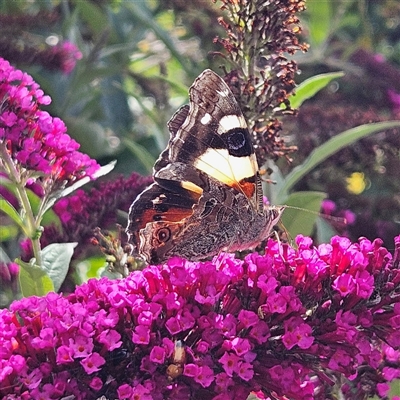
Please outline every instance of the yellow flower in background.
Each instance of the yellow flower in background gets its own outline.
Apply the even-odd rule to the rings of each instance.
[[[355,172],[350,175],[350,176],[346,178],[348,192],[352,193],[357,195],[362,193],[365,189],[367,185],[367,181],[365,177],[364,173],[359,172]]]

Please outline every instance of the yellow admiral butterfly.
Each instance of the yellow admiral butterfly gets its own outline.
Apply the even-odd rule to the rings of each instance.
[[[141,193],[130,207],[127,231],[130,243],[134,245],[136,252],[150,264],[159,264],[174,256],[180,256],[193,261],[204,259],[225,250],[231,252],[253,248],[269,235],[272,228],[278,221],[283,211],[283,207],[266,206],[263,201],[261,181],[248,127],[236,100],[226,83],[211,70],[205,70],[194,82],[189,90],[190,104],[179,109],[168,123],[170,138],[168,145],[154,165],[154,183]]]

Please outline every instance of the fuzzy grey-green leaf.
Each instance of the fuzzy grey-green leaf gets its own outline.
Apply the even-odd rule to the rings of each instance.
[[[10,217],[22,230],[26,235],[28,232],[25,227],[24,222],[20,215],[14,207],[6,199],[2,198],[0,198],[0,209]]]
[[[68,271],[69,266],[74,250],[78,243],[52,243],[44,248],[41,252],[43,263],[43,268],[51,279],[53,283],[55,291],[58,291],[65,278]]]
[[[36,265],[26,263],[18,259],[17,262],[20,266],[19,277],[18,275],[21,291],[24,297],[35,296],[43,296],[50,292],[54,291],[54,286],[51,279],[45,270]]]

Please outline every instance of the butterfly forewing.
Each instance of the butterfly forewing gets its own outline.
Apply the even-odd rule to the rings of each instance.
[[[260,193],[254,190],[254,184],[258,177],[258,167],[246,122],[238,105],[231,91],[222,79],[212,71],[206,69],[195,81],[189,91],[190,97],[190,109],[184,121],[182,117],[188,110],[178,111],[171,120],[169,124],[172,136],[169,147],[169,156],[170,162],[182,162],[194,166],[211,177],[245,194],[256,211],[260,206]]]

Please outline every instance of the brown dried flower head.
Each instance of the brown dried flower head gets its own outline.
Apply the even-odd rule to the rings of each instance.
[[[291,109],[288,97],[295,88],[294,78],[297,71],[297,63],[288,58],[298,50],[306,51],[308,46],[299,42],[298,36],[302,31],[296,14],[305,9],[305,2],[298,0],[222,0],[222,8],[226,13],[226,17],[220,17],[219,22],[227,33],[227,38],[216,38],[216,42],[221,43],[227,53],[223,56],[235,67],[232,71],[226,75],[225,79],[239,101],[254,137],[254,142],[257,158],[260,165],[264,164],[267,158],[277,158],[284,155],[288,160],[288,154],[295,150],[295,147],[287,147],[279,136],[281,122],[276,118],[285,114],[294,114],[295,110]]]

